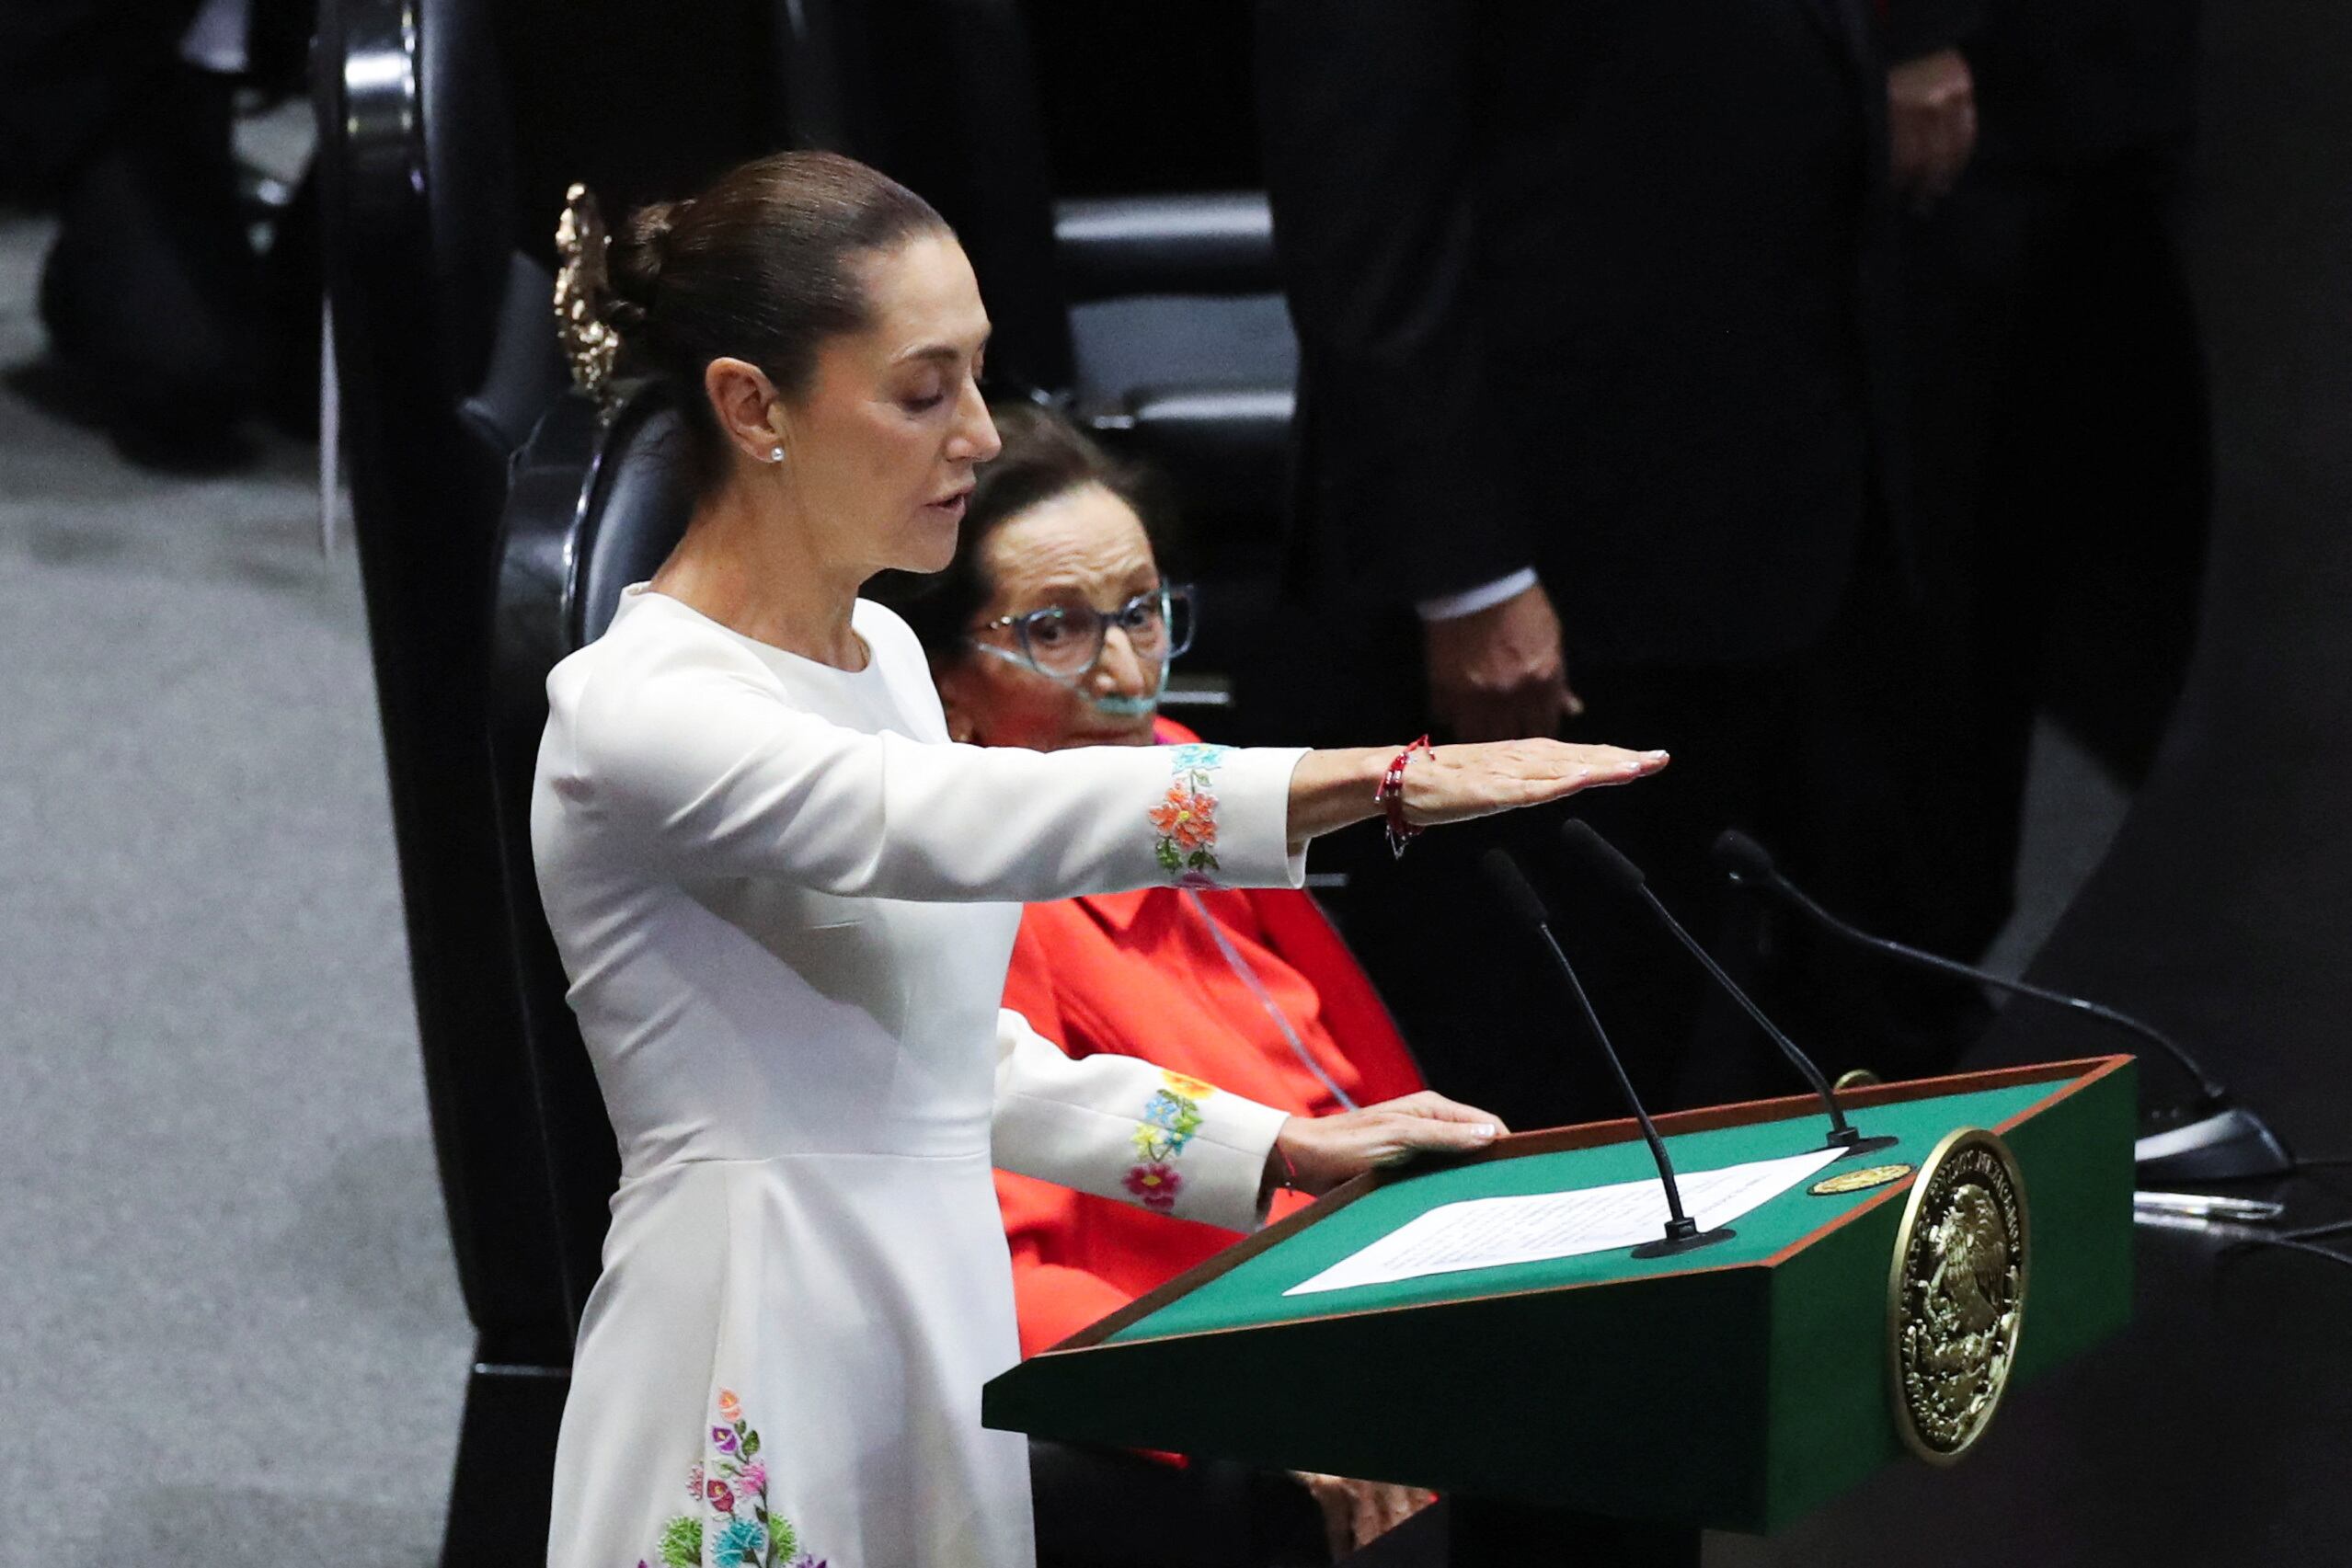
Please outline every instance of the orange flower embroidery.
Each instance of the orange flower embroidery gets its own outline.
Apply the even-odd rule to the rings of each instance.
[[[1154,849],[1155,861],[1177,882],[1187,885],[1212,885],[1210,875],[1220,868],[1214,851],[1218,835],[1216,817],[1218,802],[1210,775],[1222,761],[1224,748],[1187,744],[1171,751],[1172,780],[1163,801],[1147,811],[1148,819],[1160,836]]]
[[[1191,852],[1213,846],[1216,839],[1215,795],[1193,792],[1180,784],[1169,788],[1165,803],[1149,813],[1152,823],[1181,851]]]

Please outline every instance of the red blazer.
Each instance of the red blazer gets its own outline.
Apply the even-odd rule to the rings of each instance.
[[[1257,1102],[1301,1114],[1325,1115],[1343,1108],[1296,1053],[1256,995],[1224,958],[1201,915],[1204,907],[1266,988],[1317,1065],[1360,1105],[1410,1093],[1425,1086],[1386,1010],[1335,930],[1308,894],[1289,890],[1203,891],[1159,888],[1027,906],[1010,966],[1004,1001],[1076,1059],[1104,1051],[1141,1057]],[[999,1171],[995,1177],[1011,1248],[1023,1355],[1047,1348],[1231,1243],[1235,1233]],[[1275,1195],[1277,1218],[1306,1201],[1287,1191]],[[1188,738],[1163,722],[1163,738]]]

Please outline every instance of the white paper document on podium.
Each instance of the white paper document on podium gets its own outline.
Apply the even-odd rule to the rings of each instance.
[[[1469,1200],[1433,1208],[1283,1293],[1291,1296],[1380,1284],[1438,1274],[1561,1258],[1634,1246],[1660,1237],[1669,1216],[1663,1187],[1655,1177],[1565,1192]],[[1841,1151],[1827,1148],[1792,1156],[1677,1175],[1685,1212],[1704,1230],[1730,1223],[1834,1161]]]

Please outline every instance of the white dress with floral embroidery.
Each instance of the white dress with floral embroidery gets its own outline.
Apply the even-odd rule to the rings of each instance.
[[[549,1557],[553,1568],[824,1563],[832,1568],[1022,1568],[1033,1559],[1025,1439],[980,1426],[981,1385],[1018,1356],[1007,1256],[990,1173],[992,1163],[1233,1228],[1253,1224],[1263,1166],[1283,1114],[1118,1056],[1073,1062],[999,1004],[1021,902],[1181,881],[1297,886],[1303,866],[1286,846],[1287,786],[1299,752],[1206,747],[1080,749],[1050,754],[950,745],[922,649],[901,620],[862,601],[852,620],[870,658],[847,673],[750,640],[642,586],[629,590],[609,633],[555,670],[532,809],[537,877],[623,1158],[602,1274],[584,1314],[558,1450]]]

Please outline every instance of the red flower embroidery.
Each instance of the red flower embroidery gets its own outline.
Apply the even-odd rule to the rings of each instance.
[[[1163,1162],[1154,1162],[1132,1166],[1123,1178],[1125,1186],[1147,1207],[1161,1210],[1172,1209],[1182,1184],[1181,1177],[1174,1168]]]
[[[715,1479],[707,1481],[707,1494],[710,1505],[721,1513],[731,1513],[735,1505],[734,1494],[727,1482]]]

